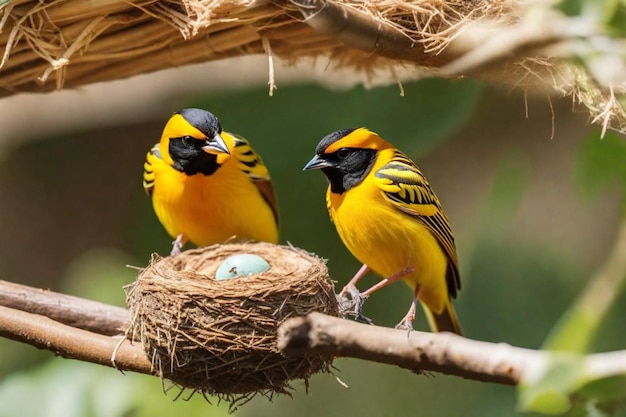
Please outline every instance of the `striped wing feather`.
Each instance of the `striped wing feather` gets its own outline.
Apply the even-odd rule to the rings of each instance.
[[[161,159],[161,157],[158,142],[150,150],[146,156],[146,161],[144,162],[143,185],[145,191],[148,195],[152,194],[154,187],[154,183],[155,177],[154,172],[151,161],[152,158],[156,158]]]
[[[460,278],[458,268],[458,260],[452,231],[438,199],[424,176],[410,159],[397,150],[392,159],[375,173],[377,184],[386,199],[397,209],[417,219],[431,231],[445,252],[449,261],[446,279],[449,293],[454,298],[460,288]]]
[[[274,191],[268,170],[264,164],[259,154],[254,150],[246,139],[236,134],[229,133],[234,139],[233,145],[234,155],[237,159],[241,171],[245,173],[256,186],[264,199],[268,203],[273,213],[277,225],[278,223],[278,214],[277,203]]]

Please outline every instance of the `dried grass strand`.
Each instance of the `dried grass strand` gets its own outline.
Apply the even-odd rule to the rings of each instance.
[[[0,61],[0,96],[29,91],[43,91],[80,86],[94,82],[124,78],[165,68],[247,54],[267,53],[270,44],[272,57],[295,63],[308,58],[329,58],[330,67],[348,67],[365,74],[368,81],[380,72],[393,75],[394,68],[412,68],[420,75],[428,75],[449,64],[439,75],[453,77],[469,75],[530,90],[568,95],[588,109],[594,122],[601,123],[603,127],[626,131],[626,113],[621,104],[626,89],[624,85],[601,86],[590,74],[566,61],[547,58],[549,51],[541,51],[541,44],[552,42],[551,34],[577,36],[589,29],[582,20],[579,25],[571,25],[564,19],[547,33],[544,26],[523,26],[523,9],[529,5],[523,0],[389,0],[372,1],[350,0],[176,0],[165,2],[150,0],[105,0],[90,2],[12,0],[0,6],[0,42],[4,47]],[[482,56],[477,50],[491,41],[502,46],[498,52],[490,47],[483,49]],[[510,43],[502,42],[492,34],[505,32]]]

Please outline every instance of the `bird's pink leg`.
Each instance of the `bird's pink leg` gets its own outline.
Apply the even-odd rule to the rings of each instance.
[[[344,298],[347,294],[351,294],[358,293],[358,290],[356,289],[356,285],[360,279],[368,273],[370,269],[368,265],[364,264],[361,267],[349,282],[341,291],[339,294],[339,298]]]
[[[350,313],[354,315],[357,320],[360,320],[371,324],[372,322],[369,318],[365,317],[362,313],[363,304],[372,293],[384,287],[405,277],[405,276],[414,272],[413,266],[408,267],[380,281],[362,293],[358,291],[355,285],[370,269],[364,264],[357,273],[341,292],[339,297],[340,307],[342,314],[351,310]],[[351,302],[348,304],[345,297],[346,293],[349,293],[351,297]]]
[[[420,292],[419,287],[415,292],[410,308],[405,316],[395,327],[396,329],[412,331],[413,329],[413,324],[415,320],[416,308],[419,298],[419,294]]]
[[[414,272],[413,266],[409,266],[404,269],[380,281],[376,284],[371,287],[361,294],[362,296],[369,297],[372,293],[389,285],[397,281]]]

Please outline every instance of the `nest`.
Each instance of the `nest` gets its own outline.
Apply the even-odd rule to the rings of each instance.
[[[5,45],[0,64],[0,96],[23,91],[45,91],[128,77],[161,69],[249,54],[265,54],[292,62],[308,58],[328,57],[334,66],[350,67],[371,76],[378,70],[395,76],[397,68],[419,75],[431,73],[452,78],[469,76],[507,84],[527,90],[567,95],[586,106],[595,121],[626,132],[626,113],[619,99],[626,95],[626,81],[613,79],[611,72],[594,71],[594,67],[611,68],[611,61],[576,65],[571,59],[580,49],[581,33],[570,30],[573,22],[554,13],[552,2],[529,2],[525,0],[378,0],[174,0],[170,1],[134,0],[95,2],[20,0],[0,0],[0,44]],[[612,49],[622,51],[624,39],[617,39]],[[551,53],[560,48],[566,51],[561,58],[553,58]],[[596,28],[588,32],[590,39],[603,30]],[[274,86],[273,71],[269,65],[270,86]],[[587,53],[593,55],[594,46],[589,44]],[[538,16],[548,16],[546,21],[538,21]],[[608,37],[602,41],[612,43]]]
[[[269,397],[276,393],[289,393],[289,382],[295,379],[307,379],[314,373],[329,371],[333,357],[322,354],[310,354],[288,358],[281,355],[276,346],[277,328],[287,318],[306,315],[315,311],[337,316],[338,310],[334,289],[323,260],[302,250],[265,243],[244,243],[219,245],[184,252],[175,256],[164,258],[155,256],[149,266],[141,271],[137,280],[127,288],[127,302],[132,314],[132,320],[127,333],[129,338],[141,341],[157,373],[181,387],[238,403],[259,393]],[[260,274],[219,281],[214,278],[218,266],[229,256],[240,253],[257,254],[270,263],[270,269]]]

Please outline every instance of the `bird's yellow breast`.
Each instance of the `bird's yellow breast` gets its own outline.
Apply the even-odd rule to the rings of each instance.
[[[157,216],[172,238],[182,234],[185,238],[200,246],[221,243],[234,236],[238,240],[255,240],[275,243],[279,240],[275,218],[271,209],[249,177],[240,170],[235,159],[230,157],[216,172],[208,176],[203,174],[187,175],[174,169],[158,158],[152,157],[151,161],[154,172],[154,188],[152,192],[152,202]]]
[[[413,289],[420,287],[420,299],[432,310],[437,313],[441,312],[448,299],[447,284],[445,279],[448,260],[433,234],[415,217],[397,209],[383,197],[382,192],[373,180],[371,172],[360,184],[341,194],[332,193],[329,188],[327,192],[327,200],[329,213],[344,244],[357,259],[368,266],[375,272],[385,278],[411,267],[415,270],[403,279]],[[386,151],[381,151],[373,168],[373,173],[382,166]]]

